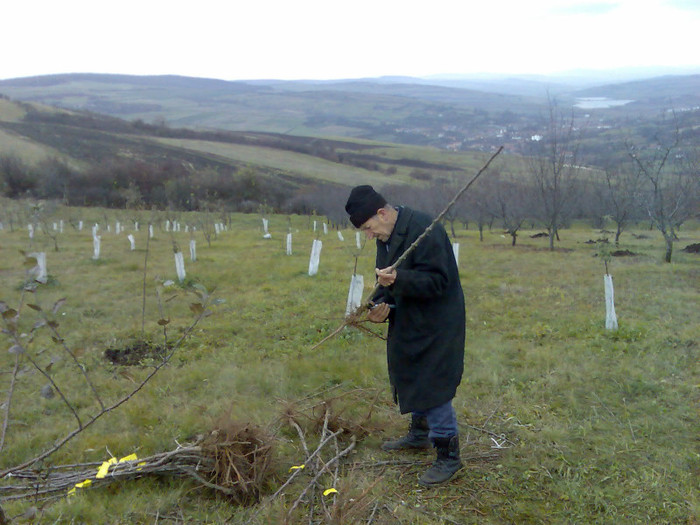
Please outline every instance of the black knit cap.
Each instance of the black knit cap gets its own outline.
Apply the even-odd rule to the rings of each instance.
[[[369,185],[361,185],[353,188],[348,198],[345,208],[353,225],[358,228],[377,213],[378,210],[386,205],[387,201]]]

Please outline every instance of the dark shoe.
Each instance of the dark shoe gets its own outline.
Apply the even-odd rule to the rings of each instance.
[[[437,453],[437,459],[433,464],[419,479],[419,483],[424,486],[431,486],[443,483],[449,480],[463,465],[460,459],[459,438],[455,435],[450,438],[436,438],[433,440]]]
[[[429,429],[426,417],[412,417],[408,432],[406,435],[396,440],[386,442],[381,445],[381,449],[385,451],[410,450],[422,450],[431,448],[431,443],[428,437]]]

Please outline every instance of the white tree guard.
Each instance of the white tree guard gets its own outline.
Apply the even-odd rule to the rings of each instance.
[[[292,233],[288,233],[286,236],[286,255],[292,255]]]
[[[354,274],[351,278],[346,306],[345,316],[347,316],[358,309],[361,306],[363,297],[364,283],[363,275]]]
[[[133,235],[131,234],[130,233],[127,237],[130,243],[130,250],[133,251],[135,250],[135,239]]]
[[[455,260],[458,266],[459,264],[459,254],[460,244],[458,243],[452,243],[452,246],[455,259]]]
[[[28,230],[28,234],[30,239],[33,239],[34,235],[34,227],[32,224],[28,224],[27,228]]]
[[[93,238],[93,260],[98,260],[100,256],[101,246],[101,237],[97,235],[96,234]]]
[[[196,262],[196,243],[195,239],[191,239],[189,242],[190,258],[192,262]]]
[[[138,232],[139,230],[139,223],[138,221],[134,221],[134,231]]]
[[[84,224],[82,220],[80,222],[79,220],[78,227],[78,231],[82,231],[83,230],[83,226]]]
[[[121,225],[119,221],[116,221],[115,224],[115,234],[118,235],[121,233]]]
[[[170,232],[170,230],[171,224],[169,220],[166,220],[165,226],[165,230],[166,232]]]
[[[53,222],[52,225],[53,231],[58,231],[58,224],[57,222]]]
[[[215,234],[218,236],[220,232],[220,227],[219,223],[216,223],[214,224]]]
[[[30,275],[33,275],[35,280],[42,283],[46,283],[48,279],[47,267],[46,262],[46,256],[45,252],[32,252],[27,255],[36,259],[37,263],[35,267],[30,270]]]
[[[355,236],[356,238],[356,246],[359,251],[361,248],[361,235],[359,231],[357,231]]]
[[[62,233],[64,232],[64,222],[65,221],[61,220],[59,222],[59,232]]]
[[[327,223],[323,223],[323,231],[324,235],[327,235],[328,233],[328,227]]]
[[[344,238],[342,234],[343,233],[339,231],[337,232],[338,238],[341,242],[344,242]]]
[[[310,257],[308,275],[313,276],[317,274],[318,272],[320,260],[320,256],[322,248],[322,241],[315,239],[313,242]]]
[[[317,221],[314,220],[313,223],[313,231],[316,232],[317,228]]]
[[[99,230],[99,226],[97,223],[92,226],[92,234],[93,238],[96,237]]]
[[[606,321],[605,325],[607,330],[618,330],[618,324],[614,304],[614,291],[612,277],[610,274],[605,274],[604,277],[606,312]]]
[[[150,223],[148,228],[149,232],[149,238],[153,238],[154,236],[154,232],[153,225],[150,225]]]
[[[184,261],[184,257],[181,251],[177,251],[174,255],[176,271],[179,282],[183,282],[186,276]]]
[[[262,218],[262,223],[264,235],[269,233],[268,228],[269,223],[268,219],[264,218]]]

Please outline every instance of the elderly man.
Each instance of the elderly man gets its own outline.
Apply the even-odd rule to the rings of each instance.
[[[434,485],[448,481],[461,467],[456,417],[452,402],[462,377],[465,339],[465,310],[463,293],[451,243],[443,227],[438,224],[394,271],[390,268],[410,245],[419,237],[433,221],[427,214],[405,207],[393,207],[369,185],[352,188],[345,208],[354,226],[364,232],[368,239],[376,239],[376,275],[380,290],[373,300],[374,305],[368,313],[368,320],[377,323],[388,321],[387,352],[388,370],[394,396],[402,414],[411,412],[411,422],[407,435],[381,445],[386,451],[430,448],[431,442],[437,453],[437,459],[429,469],[420,476],[419,484]]]

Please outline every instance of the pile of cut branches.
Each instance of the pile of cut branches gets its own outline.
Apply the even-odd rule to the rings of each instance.
[[[40,470],[35,469],[16,471],[10,475],[12,482],[0,487],[0,500],[32,499],[38,501],[74,494],[78,491],[105,485],[117,481],[129,480],[151,475],[189,476],[201,485],[225,494],[238,504],[252,504],[259,499],[263,486],[269,477],[272,454],[272,438],[258,427],[232,425],[214,430],[194,444],[177,446],[174,450],[139,459],[134,455],[119,459],[113,458],[101,463],[89,463],[55,466]]]

